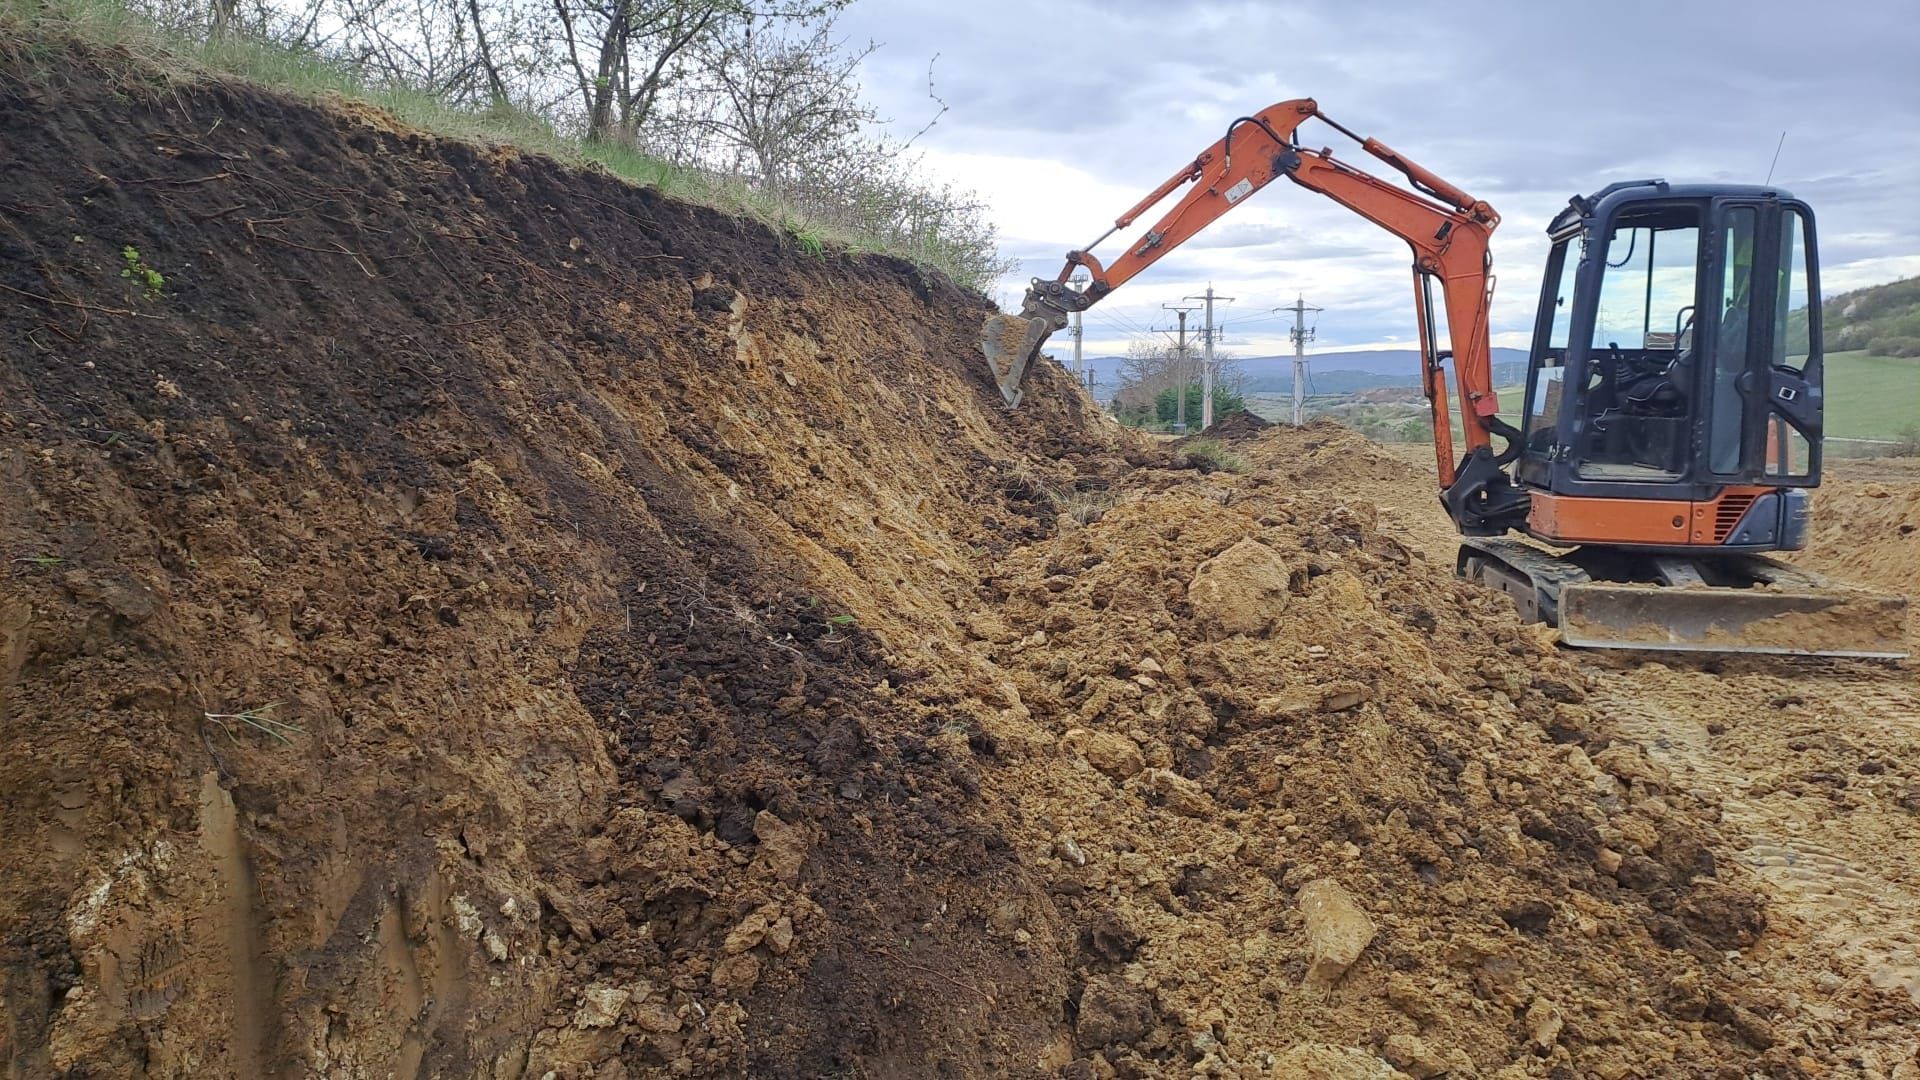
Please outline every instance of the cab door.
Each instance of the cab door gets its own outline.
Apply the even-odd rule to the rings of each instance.
[[[1698,423],[1695,447],[1701,479],[1725,483],[1810,485],[1818,481],[1822,420],[1820,318],[1812,213],[1802,204],[1770,199],[1716,200],[1714,257],[1718,269],[1710,285],[1715,297],[1703,327],[1706,344],[1698,389],[1707,406]]]

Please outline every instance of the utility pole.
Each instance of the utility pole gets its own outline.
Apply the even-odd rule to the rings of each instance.
[[[1073,369],[1077,379],[1084,374],[1083,354],[1083,337],[1082,312],[1076,309],[1072,314],[1071,334],[1073,342]]]
[[[1293,399],[1292,422],[1295,427],[1303,426],[1304,420],[1305,362],[1304,351],[1305,343],[1314,339],[1315,328],[1305,324],[1304,317],[1307,312],[1319,312],[1324,309],[1305,305],[1303,299],[1297,295],[1296,304],[1289,307],[1272,309],[1275,313],[1291,311],[1294,315],[1294,325],[1291,329],[1290,335],[1294,348],[1293,377]]]
[[[1216,296],[1210,282],[1204,296],[1191,296],[1183,298],[1188,300],[1203,299],[1205,303],[1204,354],[1202,376],[1203,397],[1202,402],[1201,431],[1211,428],[1214,419],[1213,396],[1215,371],[1214,348],[1217,331],[1214,321],[1214,303],[1216,299],[1230,303],[1236,298]]]
[[[1176,409],[1175,430],[1183,434],[1186,429],[1186,388],[1188,380],[1188,347],[1186,341],[1186,323],[1188,314],[1197,309],[1190,306],[1163,304],[1163,309],[1173,311],[1177,317],[1177,336],[1174,389]],[[1161,330],[1162,334],[1174,331]]]
[[[1076,378],[1085,382],[1082,349],[1083,337],[1082,314],[1081,310],[1075,310],[1072,314],[1071,336],[1073,341],[1073,370]],[[1089,277],[1076,272],[1068,284],[1083,292],[1090,279]]]

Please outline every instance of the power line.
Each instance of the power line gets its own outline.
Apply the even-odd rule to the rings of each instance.
[[[1148,332],[1137,323],[1131,320],[1113,316],[1089,317],[1097,325],[1105,325],[1118,332],[1128,334],[1138,334]]]
[[[1149,329],[1136,320],[1116,310],[1112,310],[1101,313],[1103,317],[1117,324],[1123,329],[1131,333],[1142,334],[1151,333]]]

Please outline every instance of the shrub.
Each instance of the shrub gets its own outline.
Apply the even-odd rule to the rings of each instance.
[[[1249,464],[1244,457],[1230,450],[1218,440],[1203,437],[1188,440],[1181,444],[1179,453],[1185,465],[1206,472],[1218,470],[1233,473],[1243,473],[1249,470]]]

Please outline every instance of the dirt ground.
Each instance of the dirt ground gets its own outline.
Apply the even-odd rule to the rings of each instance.
[[[892,259],[812,254],[786,235],[536,158],[429,138],[367,111],[318,109],[238,85],[165,85],[121,59],[44,43],[1,50],[0,343],[0,797],[0,1055],[9,1076],[640,1077],[644,1076],[1913,1077],[1913,792],[1912,669],[1722,667],[1572,656],[1451,573],[1450,542],[1418,470],[1332,425],[1229,432],[1225,456],[1135,440],[1103,420],[1062,371],[1041,364],[1008,414],[976,351],[986,302]],[[1861,487],[1855,515],[1895,505]]]
[[[1727,854],[1762,882],[1772,918],[1768,932],[1746,959],[1770,985],[1788,988],[1778,1015],[1808,1043],[1835,1047],[1843,1075],[1920,1077],[1920,848],[1920,664],[1879,662],[1570,653],[1593,682],[1592,704],[1619,735],[1637,742],[1683,786],[1719,806],[1732,845]],[[1815,497],[1809,547],[1793,560],[1837,581],[1899,593],[1920,602],[1920,460],[1831,460]],[[1422,448],[1395,446],[1382,451],[1411,468],[1407,476],[1371,488],[1388,508],[1381,511],[1437,552],[1453,548],[1444,515],[1426,506],[1432,454]],[[1920,653],[1920,620],[1909,617],[1908,638]]]

